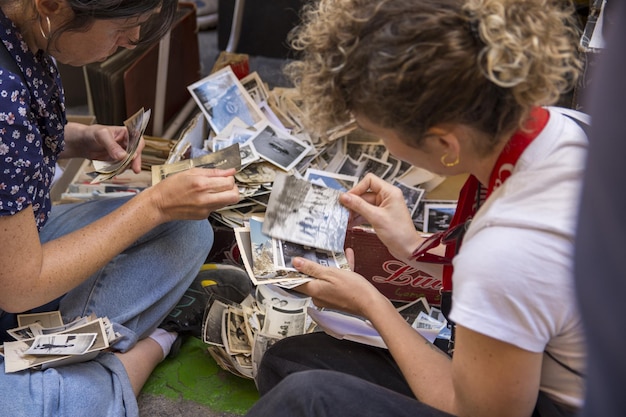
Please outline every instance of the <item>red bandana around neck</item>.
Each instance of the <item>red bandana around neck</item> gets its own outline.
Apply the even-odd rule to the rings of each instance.
[[[413,259],[428,261],[427,251],[440,242],[446,244],[445,258],[447,262],[439,262],[444,263],[442,282],[442,291],[452,291],[452,275],[453,269],[451,261],[460,247],[461,239],[455,238],[460,230],[465,228],[483,202],[510,177],[520,156],[545,127],[549,118],[549,112],[544,108],[536,107],[531,112],[525,128],[514,133],[499,155],[491,173],[488,186],[485,190],[475,176],[470,175],[460,191],[456,210],[447,232],[441,232],[428,239],[429,245],[421,245],[413,254]]]

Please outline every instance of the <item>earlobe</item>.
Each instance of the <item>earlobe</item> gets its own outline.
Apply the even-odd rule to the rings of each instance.
[[[40,15],[48,17],[55,14],[59,13],[63,8],[64,1],[59,0],[35,0],[35,6]]]

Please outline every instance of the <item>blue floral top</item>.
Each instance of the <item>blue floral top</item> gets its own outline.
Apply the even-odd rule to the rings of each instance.
[[[0,36],[7,50],[21,70],[22,74],[16,74],[0,66],[0,216],[13,215],[31,205],[38,229],[42,228],[48,217],[51,207],[51,202],[49,193],[54,175],[56,161],[64,145],[64,127],[66,123],[64,97],[59,74],[56,66],[51,57],[42,51],[32,54],[14,24],[0,11]]]

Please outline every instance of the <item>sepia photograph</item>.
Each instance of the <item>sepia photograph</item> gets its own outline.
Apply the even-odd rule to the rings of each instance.
[[[320,249],[335,252],[343,252],[349,214],[348,210],[339,203],[338,199],[341,192],[333,189],[316,185],[308,181],[280,173],[275,179],[263,224],[263,233],[274,238]]]
[[[228,339],[228,347],[227,351],[231,353],[251,353],[251,342],[248,338],[244,322],[244,316],[242,310],[229,306],[227,316],[227,323],[228,327],[227,331]]]
[[[227,169],[232,168],[239,169],[242,163],[239,144],[235,144],[215,152],[204,155],[196,158],[183,160],[174,163],[151,166],[152,186],[171,175],[196,167],[201,168],[208,168]]]

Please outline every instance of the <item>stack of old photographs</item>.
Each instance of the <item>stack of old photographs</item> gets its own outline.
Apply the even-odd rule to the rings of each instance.
[[[125,171],[132,162],[137,152],[141,137],[142,137],[151,115],[151,110],[146,111],[142,108],[125,121],[124,124],[128,131],[128,137],[127,154],[125,158],[119,161],[113,163],[96,160],[92,161],[95,171],[96,176],[91,183],[94,184],[109,180],[121,173]]]
[[[388,348],[380,335],[367,319],[338,311],[323,309],[318,309],[313,306],[309,306],[307,312],[321,330],[338,339],[347,340],[378,347]],[[429,306],[425,297],[421,297],[411,302],[395,308],[411,327],[430,342],[433,343],[437,337],[449,338],[444,331],[448,323],[439,308]]]
[[[273,284],[256,286],[255,295],[250,295],[239,304],[213,295],[205,311],[202,333],[203,340],[208,346],[208,351],[222,369],[241,377],[255,379],[257,374],[258,366],[266,350],[279,340],[287,337],[319,331],[323,331],[336,338],[383,348],[387,347],[379,334],[368,321],[360,317],[333,310],[321,309],[314,305],[309,297],[285,290]],[[396,308],[413,329],[432,343],[437,337],[446,338],[447,321],[439,309],[429,306],[425,298],[422,297],[414,301]]]
[[[344,253],[344,244],[348,221],[349,213],[339,202],[340,190],[290,175],[279,174],[275,177],[264,215],[253,216],[249,218],[246,226],[233,228],[245,269],[256,286],[272,283],[285,288],[292,288],[308,281],[309,277],[298,272],[293,266],[291,260],[297,256],[306,258],[326,266],[350,269]]]
[[[246,378],[254,378],[262,356],[269,347],[280,339],[313,331],[315,326],[307,312],[307,308],[311,303],[310,298],[291,293],[270,284],[257,287],[254,295],[250,295],[239,304],[228,300],[215,297],[211,299],[205,312],[203,328],[203,340],[208,346],[208,351],[220,367],[236,375]]]
[[[235,177],[242,197],[240,202],[213,213],[212,219],[233,228],[246,226],[251,217],[262,215],[266,211],[268,198],[277,175],[286,174],[338,187],[342,191],[348,190],[368,173],[373,173],[400,188],[405,196],[408,208],[418,229],[430,232],[445,222],[445,217],[440,221],[425,222],[424,214],[429,203],[446,204],[445,210],[454,205],[454,201],[425,202],[423,195],[439,185],[445,178],[415,167],[390,155],[381,140],[357,128],[354,123],[339,126],[323,135],[313,135],[306,129],[300,100],[296,89],[279,87],[270,90],[255,71],[239,81],[231,68],[227,66],[187,87],[208,124],[207,134],[190,148],[189,144],[175,146],[177,153],[169,160],[177,161],[190,155],[198,156],[204,153],[214,153],[235,144],[239,145],[241,167]],[[431,215],[440,214],[444,206],[432,210]]]
[[[24,314],[17,315],[18,327],[7,331],[15,340],[3,344],[2,349],[6,374],[33,368],[42,369],[91,360],[118,339],[119,335],[115,333],[108,318],[98,318],[93,315],[86,317],[79,318],[69,323],[64,323],[59,311],[42,313]]]

